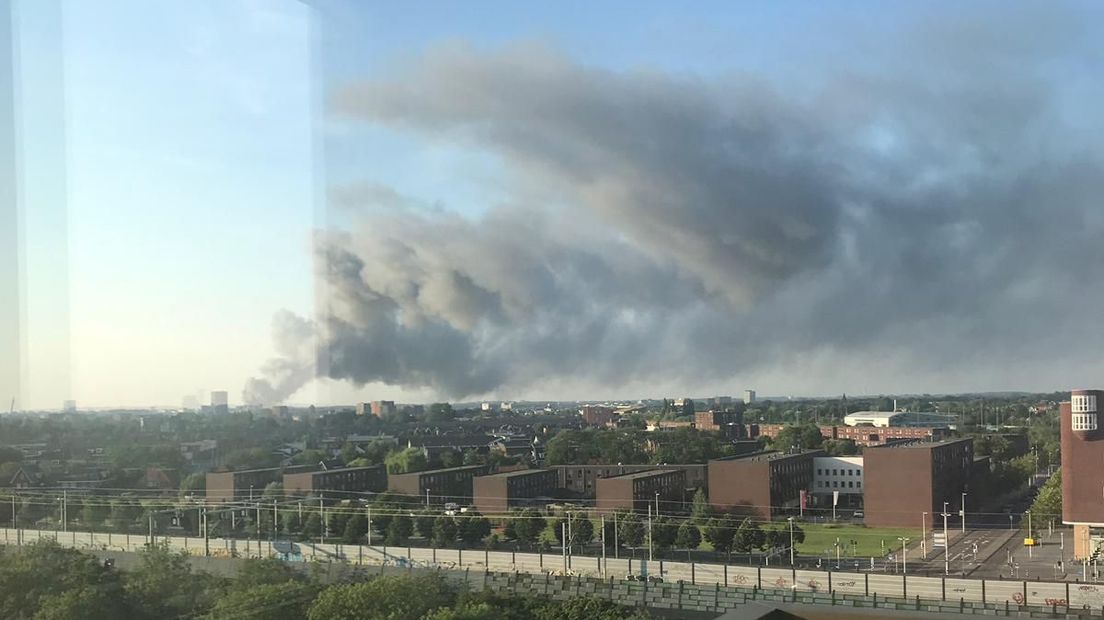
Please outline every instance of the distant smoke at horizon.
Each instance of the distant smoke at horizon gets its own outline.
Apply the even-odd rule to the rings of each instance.
[[[886,56],[883,70],[862,72],[824,67],[816,84],[787,85],[756,76],[703,77],[650,70],[615,71],[582,65],[546,47],[520,44],[489,52],[455,44],[431,51],[386,77],[347,85],[334,94],[333,108],[345,119],[406,131],[424,140],[465,144],[500,161],[511,198],[467,218],[374,183],[335,188],[332,196],[358,213],[350,230],[318,232],[315,259],[328,296],[315,322],[280,313],[274,325],[278,356],[244,390],[247,403],[281,402],[314,377],[428,389],[444,397],[459,398],[557,383],[611,387],[663,380],[695,385],[763,372],[840,366],[876,378],[891,367],[953,382],[966,376],[1028,378],[1062,371],[1084,357],[1059,363],[1030,357],[1104,336],[1097,310],[1104,295],[1094,283],[1104,262],[1104,164],[1101,121],[1076,99],[1101,95],[1100,84],[1068,86],[1046,68],[1053,59],[1086,52],[1069,16],[1044,13],[1012,24],[979,22],[949,30],[932,26],[918,36],[907,57]],[[1033,29],[1031,49],[1013,46],[1015,27]]]

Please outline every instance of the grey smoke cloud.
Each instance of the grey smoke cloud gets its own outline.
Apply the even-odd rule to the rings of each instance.
[[[287,397],[302,374],[285,368],[317,368],[331,378],[431,389],[452,398],[566,382],[603,390],[660,379],[695,386],[787,367],[810,355],[845,358],[876,382],[882,360],[892,356],[925,380],[953,390],[974,376],[1054,381],[1091,363],[1089,352],[1058,362],[1027,359],[1043,350],[1104,336],[1096,316],[1102,295],[1092,283],[1104,263],[1101,150],[1099,121],[1069,97],[1102,91],[1097,83],[1069,89],[1065,81],[1086,48],[1076,21],[1058,12],[1011,23],[977,22],[922,28],[916,50],[863,73],[825,67],[815,87],[750,76],[704,77],[647,70],[615,71],[583,65],[546,46],[518,45],[488,52],[457,44],[430,51],[388,76],[347,85],[333,95],[333,108],[344,119],[408,131],[428,141],[451,140],[497,156],[516,198],[473,219],[429,207],[377,183],[335,189],[335,200],[364,207],[352,231],[318,233],[318,265],[332,298],[315,328],[317,359],[299,349],[276,367],[286,380],[253,382],[260,401]],[[990,28],[1032,28],[1031,46],[1015,46],[1016,36],[992,36]]]

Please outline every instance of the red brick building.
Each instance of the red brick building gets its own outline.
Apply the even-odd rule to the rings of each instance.
[[[880,445],[892,440],[910,439],[923,440],[939,440],[949,435],[949,429],[941,427],[883,427],[819,425],[820,433],[825,439],[838,440],[851,440],[862,446]],[[781,424],[747,424],[747,436],[752,438],[765,437],[773,439],[781,432],[785,425]]]
[[[1062,499],[1062,522],[1074,527],[1074,556],[1079,559],[1090,557],[1094,550],[1092,535],[1094,529],[1104,528],[1104,438],[1098,422],[1098,406],[1104,398],[1104,390],[1072,390],[1070,401],[1060,403]]]
[[[909,442],[870,447],[863,452],[864,464],[864,508],[866,525],[881,527],[921,527],[925,511],[929,526],[933,521],[934,515],[942,513],[945,501],[955,523],[959,522],[958,511],[961,507],[962,493],[968,491],[968,484],[974,470],[973,439],[963,438],[934,442]]]
[[[495,514],[506,513],[511,508],[528,505],[539,497],[552,497],[557,489],[559,477],[557,471],[546,469],[528,469],[481,476],[473,478],[473,503],[477,510],[484,514]]]
[[[724,511],[745,506],[764,517],[770,518],[788,509],[799,508],[801,491],[810,489],[813,481],[814,457],[825,455],[822,450],[789,453],[774,451],[764,451],[743,455],[710,460],[708,464],[709,505],[718,510]]]
[[[684,471],[675,469],[653,469],[597,479],[596,508],[601,512],[611,512],[619,510],[633,510],[643,513],[647,512],[651,505],[654,512],[657,500],[661,512],[682,512],[684,507],[686,482]]]

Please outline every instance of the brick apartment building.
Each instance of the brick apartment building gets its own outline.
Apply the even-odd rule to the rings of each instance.
[[[1091,557],[1099,544],[1099,532],[1104,526],[1104,495],[1100,492],[1104,485],[1104,469],[1100,468],[1104,460],[1104,436],[1101,432],[1098,420],[1098,407],[1104,397],[1104,390],[1073,390],[1070,400],[1059,404],[1060,427],[1061,431],[1062,522],[1073,527],[1074,558],[1083,559]]]
[[[708,482],[707,464],[669,464],[655,465],[640,464],[636,465],[560,465],[549,467],[558,474],[558,487],[577,497],[586,498],[596,498],[597,483],[599,479],[659,468],[680,470],[684,472],[684,483],[688,489],[705,488]]]
[[[812,484],[814,458],[825,455],[822,450],[787,453],[774,451],[764,451],[712,460],[708,462],[709,494],[710,504],[713,508],[724,511],[741,506],[749,507],[762,516],[769,518],[787,509],[799,507],[801,491],[810,489]]]
[[[733,410],[719,411],[711,410],[707,411],[695,412],[695,418],[694,425],[697,430],[719,432],[730,438],[738,439],[746,436],[746,430],[744,426],[744,416],[742,410]]]
[[[209,500],[217,502],[225,502],[248,499],[252,496],[260,497],[268,484],[279,480],[282,472],[280,468],[257,469],[226,472],[214,472],[206,474],[206,496]]]
[[[660,512],[683,512],[686,499],[685,495],[686,483],[685,471],[678,469],[651,469],[607,477],[599,478],[596,485],[596,506],[599,512],[612,512],[618,510],[633,510],[639,512],[647,512],[650,506],[654,512],[657,498]]]
[[[559,478],[557,471],[546,469],[529,469],[480,476],[473,478],[473,503],[478,511],[485,514],[507,513],[509,509],[529,505],[537,498],[555,496]]]
[[[611,407],[596,405],[584,405],[580,411],[585,425],[590,426],[605,426],[611,423],[614,418],[614,411]]]
[[[945,501],[956,522],[963,492],[967,492],[971,474],[974,470],[973,440],[968,438],[931,442],[910,442],[871,447],[864,451],[864,500],[865,522],[868,526],[921,527],[923,513],[927,512],[927,523],[931,525],[934,515],[942,513]]]
[[[825,439],[838,440],[852,440],[858,445],[863,446],[880,445],[892,440],[923,440],[936,441],[948,436],[951,431],[946,427],[884,427],[819,425],[820,433]],[[765,437],[773,439],[781,432],[785,425],[781,424],[748,424],[746,428],[747,436],[752,438]]]
[[[380,492],[386,489],[388,485],[387,473],[384,465],[366,467],[344,468],[309,472],[287,473],[283,475],[284,492],[290,495],[319,496],[325,492],[332,492],[335,499],[340,499],[347,493]]]
[[[490,468],[485,465],[471,465],[409,473],[388,475],[388,489],[397,493],[424,498],[428,493],[434,503],[453,501],[460,502],[470,502],[473,495],[473,481],[475,477],[487,474]]]

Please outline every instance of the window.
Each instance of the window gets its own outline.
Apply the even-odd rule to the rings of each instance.
[[[1096,413],[1076,413],[1072,415],[1071,424],[1072,431],[1095,431],[1097,427]]]
[[[1075,413],[1096,413],[1096,395],[1088,394],[1090,395],[1071,395],[1071,411]]]

